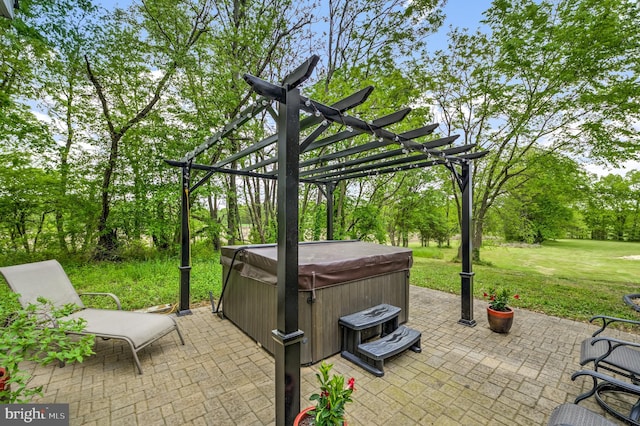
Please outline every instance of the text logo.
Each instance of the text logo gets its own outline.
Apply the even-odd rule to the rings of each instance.
[[[69,404],[7,404],[5,405],[0,405],[0,424],[9,426],[14,425],[60,426],[69,426]]]

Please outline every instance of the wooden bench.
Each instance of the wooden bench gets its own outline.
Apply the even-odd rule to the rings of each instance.
[[[375,375],[379,377],[384,376],[384,360],[400,353],[407,349],[417,352],[421,351],[420,345],[421,333],[405,326],[398,326],[398,318],[401,308],[386,304],[381,304],[365,310],[341,317],[339,321],[343,331],[342,350],[341,355]],[[372,330],[376,331],[373,337],[379,336],[379,339],[363,343],[362,338],[363,334]]]

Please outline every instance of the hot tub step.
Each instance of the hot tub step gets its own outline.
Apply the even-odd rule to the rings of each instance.
[[[390,321],[398,317],[399,313],[401,312],[401,308],[386,304],[381,304],[371,308],[342,317],[339,320],[339,324],[352,330],[361,330],[373,327]]]
[[[418,331],[404,326],[399,326],[395,331],[375,341],[361,344],[358,347],[358,352],[361,358],[367,363],[370,368],[365,368],[369,371],[378,376],[384,375],[384,360],[390,357],[398,354],[410,348],[414,352],[421,352],[420,342],[422,334]]]

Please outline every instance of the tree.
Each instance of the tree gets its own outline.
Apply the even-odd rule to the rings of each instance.
[[[630,198],[633,208],[632,214],[630,220],[629,240],[634,241],[640,241],[640,171],[632,171],[627,173],[626,177],[629,181]]]
[[[318,45],[324,46],[326,61],[321,72],[324,93],[330,93],[329,87],[337,71],[348,75],[351,68],[357,69],[366,77],[385,63],[392,64],[397,57],[408,57],[425,46],[427,36],[439,28],[444,17],[440,8],[444,5],[444,0],[417,0],[409,2],[402,0],[328,0],[328,16],[324,19],[329,29],[315,35]]]
[[[445,207],[447,195],[444,191],[436,188],[443,183],[440,175],[432,170],[418,170],[404,172],[391,181],[381,190],[384,201],[379,201],[383,204],[387,225],[387,231],[390,237],[392,244],[407,247],[412,234],[419,233],[422,245],[426,245],[431,238],[439,240],[446,231],[442,230],[442,226],[446,227],[446,216]]]
[[[296,46],[300,46],[310,23],[312,10],[309,3],[274,0],[265,0],[253,2],[242,0],[225,0],[216,3],[217,15],[211,32],[205,35],[202,43],[195,47],[180,82],[179,90],[182,98],[178,105],[189,112],[182,117],[192,131],[189,141],[190,146],[197,146],[217,128],[236,118],[238,114],[252,102],[252,93],[241,77],[244,72],[269,80],[285,74],[291,58],[298,56]],[[244,194],[253,219],[253,234],[261,241],[265,241],[275,213],[270,184],[249,179],[239,180],[235,175],[216,177],[217,186],[225,190],[203,195],[225,201],[227,212],[226,240],[232,245],[240,236],[238,230],[240,229],[239,204]],[[244,125],[228,139],[210,148],[200,161],[213,163],[254,143],[262,138],[269,126],[264,121]],[[210,217],[216,217],[218,207],[216,203],[210,202]],[[230,167],[237,168],[242,166],[235,160]],[[257,162],[264,158],[252,157]],[[194,178],[201,175],[194,173]]]
[[[55,176],[31,165],[29,156],[14,154],[7,155],[0,155],[2,162],[6,166],[0,174],[0,224],[10,239],[6,243],[13,252],[23,252],[27,254],[32,254],[37,251],[37,247],[46,231],[45,227],[47,216],[54,211],[51,208],[53,197],[51,189],[55,187],[56,181]],[[4,251],[1,245],[0,251]]]
[[[536,163],[535,156],[553,152],[571,153],[605,161],[616,161],[638,157],[637,133],[633,129],[633,123],[638,121],[639,95],[638,65],[635,59],[639,54],[638,7],[625,0],[536,1],[528,0],[496,0],[484,15],[489,34],[453,30],[450,34],[449,50],[423,57],[424,81],[442,120],[445,134],[462,132],[465,143],[476,143],[479,150],[487,150],[491,153],[475,163],[475,176],[473,216],[475,226],[473,244],[478,258],[487,215],[492,206],[503,196],[510,181],[521,178],[527,167]]]
[[[105,24],[101,47],[91,55],[85,55],[86,72],[95,90],[108,140],[106,152],[108,152],[101,185],[101,203],[102,209],[97,228],[99,236],[97,258],[112,257],[117,246],[117,233],[108,221],[112,205],[113,181],[123,138],[132,128],[149,116],[161,97],[178,68],[184,65],[185,57],[208,27],[212,18],[211,13],[212,5],[209,1],[185,4],[179,7],[172,1],[158,0],[146,0],[139,6],[132,6],[131,14],[117,13]],[[154,70],[158,71],[156,78]]]
[[[545,156],[533,155],[535,159],[534,164],[527,166],[520,179],[513,179],[506,186],[506,194],[495,204],[501,218],[504,232],[504,238],[508,241],[518,241],[539,244],[548,239],[562,238],[573,223],[574,218],[572,207],[578,204],[585,196],[585,190],[588,185],[586,176],[578,164],[569,158],[550,154]]]
[[[624,240],[628,231],[632,228],[631,224],[635,210],[635,205],[630,184],[631,181],[621,176],[612,174],[602,177],[595,182],[589,197],[586,215],[587,223],[592,231],[592,238],[597,239],[607,239],[612,238],[616,240]]]
[[[75,145],[91,133],[90,123],[82,117],[90,107],[87,102],[90,86],[86,80],[81,53],[92,50],[91,35],[95,30],[97,8],[89,1],[68,2],[61,0],[34,6],[34,14],[38,18],[33,20],[35,27],[47,42],[48,47],[54,54],[48,56],[41,66],[42,91],[46,96],[37,106],[48,114],[50,121],[49,128],[57,142],[54,153],[49,160],[52,164],[57,163],[59,182],[55,192],[55,222],[59,247],[63,254],[69,254],[68,240],[69,234],[66,223],[69,217],[75,215],[77,220],[81,210],[70,200],[73,196],[68,193],[69,186],[78,187],[75,183],[78,162],[81,150],[75,150]],[[81,220],[92,220],[86,214]]]
[[[376,89],[362,107],[357,107],[348,112],[371,120],[399,110],[415,103],[422,93],[420,89],[413,85],[403,59],[425,46],[428,35],[436,31],[442,23],[443,17],[441,10],[443,0],[420,0],[408,2],[401,0],[331,0],[320,6],[317,15],[323,17],[312,38],[313,45],[318,46],[321,59],[317,69],[318,80],[309,91],[311,98],[331,104],[367,86],[372,86]],[[360,182],[340,181],[334,191],[334,206],[335,238],[344,237],[343,232],[354,224],[350,220],[351,211],[344,207],[351,191],[368,195],[376,192],[381,182],[390,182],[386,177],[377,182],[370,178],[365,185],[374,185],[363,192]],[[367,137],[359,136],[328,147],[324,147],[308,155],[316,156],[348,148],[369,141]],[[393,129],[401,133],[402,126],[423,125],[428,119],[429,113],[428,109],[416,108],[410,116],[413,121],[406,121]],[[316,195],[316,204],[322,203],[323,195],[316,190],[305,194],[304,208],[310,196]],[[358,198],[356,204],[364,207],[365,200]]]

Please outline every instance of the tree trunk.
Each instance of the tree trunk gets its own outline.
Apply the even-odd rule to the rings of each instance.
[[[110,189],[118,155],[119,142],[128,130],[148,116],[154,107],[160,99],[160,95],[177,68],[177,62],[172,62],[165,73],[156,86],[151,100],[129,120],[116,131],[104,90],[97,77],[93,72],[91,65],[87,56],[85,54],[85,61],[87,74],[95,89],[100,102],[111,142],[108,161],[103,176],[101,200],[102,208],[98,224],[98,232],[99,238],[95,256],[98,259],[113,258],[117,245],[117,235],[115,229],[109,228],[108,221],[110,210]],[[200,36],[198,32],[192,43]]]
[[[480,255],[480,249],[482,245],[483,235],[484,214],[483,212],[483,216],[473,221],[473,226],[474,226],[472,238],[472,261],[478,262],[481,260]]]
[[[101,203],[102,207],[97,229],[99,237],[98,244],[96,248],[95,258],[99,260],[113,260],[117,259],[116,251],[118,246],[117,233],[115,229],[109,227],[108,222],[110,211],[110,189],[113,175],[116,165],[119,143],[121,136],[117,134],[112,134],[108,161],[103,176],[101,191]]]
[[[228,181],[229,187],[227,193],[227,243],[233,246],[236,242],[236,234],[238,226],[237,217],[237,213],[238,209],[237,204],[237,187],[235,175],[231,174]],[[235,168],[235,162],[231,164],[231,168]]]
[[[217,195],[213,195],[213,200],[210,194],[208,200],[210,214],[210,218],[213,226],[217,227],[212,234],[212,241],[214,250],[219,251],[221,247],[220,234],[218,224],[219,224],[217,204]]]
[[[66,240],[65,224],[63,212],[63,206],[66,200],[69,169],[68,158],[75,134],[73,123],[72,110],[74,95],[73,81],[69,81],[68,90],[69,90],[66,105],[66,116],[67,136],[65,145],[62,149],[60,155],[60,192],[57,197],[58,203],[55,214],[55,220],[57,232],[59,248],[64,254],[68,254],[68,248]]]

